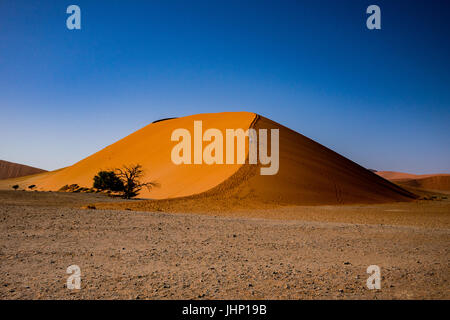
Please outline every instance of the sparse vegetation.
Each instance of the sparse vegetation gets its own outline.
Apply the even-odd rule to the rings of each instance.
[[[102,192],[112,197],[116,197],[120,196],[126,199],[135,198],[144,187],[150,190],[150,189],[159,185],[155,181],[145,182],[141,180],[144,176],[144,171],[139,163],[135,165],[125,165],[120,168],[99,171],[93,178],[93,187],[89,188],[80,186],[77,184],[65,185],[58,190],[60,192],[83,193],[93,193]],[[33,185],[28,188],[35,187],[37,186]]]
[[[144,171],[139,163],[135,165],[124,165],[120,168],[115,168],[114,170],[104,171],[100,171],[94,178],[94,182],[93,187],[109,193],[116,192],[120,192],[123,198],[130,199],[137,196],[140,190],[145,187],[150,190],[152,188],[159,185],[155,182],[145,182],[141,181],[144,175]]]
[[[80,192],[80,188],[78,184],[73,184],[69,185],[66,185],[62,187],[57,191],[61,192]]]
[[[125,165],[120,168],[115,168],[114,172],[119,179],[121,179],[124,185],[123,196],[126,199],[130,199],[137,196],[140,190],[145,186],[148,190],[159,185],[154,181],[148,182],[142,182],[141,180],[144,175],[144,171],[139,163],[135,165],[128,165],[130,166]]]
[[[67,185],[65,185],[58,190],[60,192],[64,192],[68,190],[69,186]]]
[[[19,185],[15,184],[17,185],[13,185],[12,187],[15,191],[16,190],[19,188]]]
[[[117,192],[121,192],[124,191],[124,184],[122,180],[113,172],[115,171],[100,171],[94,178],[94,180],[93,187],[100,190],[108,190]]]
[[[28,189],[32,190],[37,186],[33,184],[27,187],[30,188]]]

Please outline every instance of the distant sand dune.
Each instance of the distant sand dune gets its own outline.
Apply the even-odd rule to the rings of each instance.
[[[304,204],[308,205],[325,204],[377,203],[412,200],[416,197],[411,193],[308,138],[268,119],[249,112],[228,112],[213,114],[202,114],[153,123],[71,166],[58,171],[35,176],[22,182],[36,184],[40,190],[57,190],[64,185],[73,183],[88,187],[92,186],[92,178],[99,170],[117,167],[124,164],[141,163],[146,171],[146,180],[155,180],[162,186],[149,191],[143,190],[139,196],[154,199],[165,199],[182,197],[201,198],[206,202],[208,198],[237,199],[244,207],[246,201],[253,203],[294,204]],[[271,129],[275,128],[280,130],[280,157],[278,174],[271,176],[263,176],[259,174],[259,165],[244,164],[222,165],[176,165],[171,162],[170,152],[176,143],[170,140],[173,129],[184,128],[192,130],[194,120],[203,120],[203,132],[209,128],[216,128],[225,133],[225,129],[247,129],[252,126],[256,129]],[[8,188],[5,184],[0,183],[0,188]],[[248,144],[245,151],[248,157]]]
[[[34,174],[39,173],[46,172],[45,170],[25,165],[6,161],[4,160],[0,160],[0,179],[4,179],[20,177]]]
[[[385,171],[376,172],[382,177],[402,186],[424,189],[429,190],[443,191],[450,192],[450,174],[434,174],[418,175],[406,173],[399,172]]]

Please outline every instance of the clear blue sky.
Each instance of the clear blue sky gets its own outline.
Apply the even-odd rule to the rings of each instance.
[[[243,0],[173,1],[80,1],[42,1],[0,0],[0,159],[27,164],[51,170],[70,165],[157,119],[198,113],[243,110],[256,112],[300,132],[368,168],[419,173],[450,172],[450,1],[345,1],[247,1]],[[66,28],[66,7],[75,3],[81,7],[82,30],[71,31]],[[366,9],[372,3],[381,7],[382,30],[369,31],[366,27]]]

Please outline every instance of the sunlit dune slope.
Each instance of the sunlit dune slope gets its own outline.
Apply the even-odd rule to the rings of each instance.
[[[157,181],[161,186],[150,191],[142,190],[140,197],[156,199],[163,199],[179,197],[191,197],[207,203],[208,199],[229,199],[233,203],[237,201],[245,208],[246,203],[297,204],[333,204],[376,203],[398,201],[407,201],[415,198],[414,195],[340,155],[304,136],[270,120],[252,113],[242,112],[228,112],[230,113],[203,114],[157,122],[149,125],[70,167],[54,172],[32,177],[23,183],[33,182],[41,190],[57,190],[68,183],[88,187],[92,186],[92,178],[99,170],[118,167],[124,164],[138,163],[143,165],[147,175],[144,179]],[[203,120],[203,132],[209,128],[217,128],[222,132],[225,140],[225,129],[247,129],[251,127],[258,129],[279,129],[280,142],[279,169],[277,175],[260,175],[261,165],[239,164],[228,165],[208,164],[194,165],[174,165],[171,160],[171,150],[176,143],[170,140],[173,129],[185,128],[193,132],[193,124],[195,120]],[[248,158],[248,142],[245,152]],[[204,147],[210,142],[203,142]]]
[[[432,174],[418,175],[406,173],[399,172],[385,171],[381,171],[376,173],[397,184],[404,186],[423,189],[429,190],[444,191],[450,191],[450,174]]]
[[[141,180],[146,181],[157,181],[161,186],[150,191],[144,188],[140,193],[140,197],[157,199],[186,196],[203,192],[215,187],[233,174],[241,165],[237,164],[227,165],[174,165],[171,160],[171,153],[173,146],[178,142],[171,142],[172,131],[179,128],[185,128],[192,132],[193,141],[193,125],[195,120],[201,120],[203,125],[203,132],[210,128],[216,128],[224,132],[228,128],[249,128],[256,115],[248,112],[228,112],[230,113],[202,114],[152,123],[128,136],[92,155],[71,166],[53,173],[33,177],[28,180],[21,180],[22,184],[35,183],[39,190],[58,190],[66,184],[77,184],[84,187],[92,187],[93,178],[98,171],[119,167],[125,164],[141,164],[145,171],[146,176]]]

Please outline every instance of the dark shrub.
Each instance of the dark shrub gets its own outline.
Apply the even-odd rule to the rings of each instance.
[[[93,187],[97,189],[104,190],[108,190],[117,192],[121,191],[120,192],[124,190],[124,185],[121,179],[112,171],[100,171],[94,178],[94,180]]]
[[[69,186],[67,185],[65,185],[58,190],[60,192],[64,192],[68,190],[69,188]]]
[[[100,171],[94,178],[94,182],[93,187],[98,190],[102,190],[109,194],[112,192],[120,192],[122,196],[127,199],[130,199],[137,196],[142,188],[145,187],[149,190],[154,187],[159,186],[159,184],[153,181],[147,182],[140,181],[144,176],[144,172],[141,165],[138,164],[134,165],[125,165],[120,168],[116,168],[108,171]]]
[[[149,190],[154,187],[160,186],[155,181],[145,182],[140,181],[144,176],[144,171],[141,164],[137,164],[135,165],[125,165],[120,168],[116,168],[115,171],[116,176],[119,177],[122,182],[124,187],[123,192],[123,197],[126,199],[130,199],[137,196],[142,188],[145,187]]]

